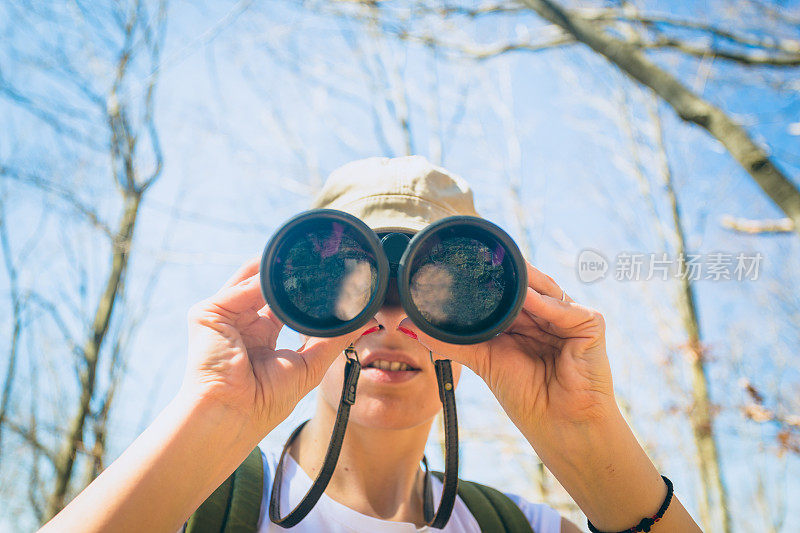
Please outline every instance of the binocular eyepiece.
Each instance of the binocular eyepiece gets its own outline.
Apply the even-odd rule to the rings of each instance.
[[[279,318],[292,329],[309,336],[328,337],[343,335],[361,327],[385,305],[401,306],[412,321],[425,333],[445,342],[456,344],[474,344],[486,341],[505,330],[515,319],[523,304],[527,287],[526,264],[516,244],[502,229],[485,219],[469,216],[452,216],[439,220],[413,235],[399,231],[377,234],[357,217],[335,209],[313,209],[299,214],[288,221],[271,237],[263,253],[261,265],[261,288],[267,303]]]

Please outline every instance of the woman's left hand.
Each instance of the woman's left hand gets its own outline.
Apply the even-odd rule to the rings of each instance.
[[[528,287],[523,309],[507,331],[488,341],[473,345],[459,345],[442,342],[422,332],[407,317],[400,325],[415,332],[419,341],[439,359],[449,359],[466,365],[485,381],[515,425],[531,440],[554,430],[559,433],[584,423],[598,421],[618,410],[613,391],[611,372],[605,345],[605,322],[600,312],[576,303],[563,293],[556,281],[527,263]]]
[[[484,379],[507,413],[551,471],[594,525],[601,530],[617,531],[636,523],[644,516],[652,516],[664,500],[667,489],[659,473],[636,439],[620,412],[614,396],[610,367],[605,346],[605,323],[599,312],[576,303],[566,295],[554,280],[528,264],[527,269],[529,285],[523,309],[507,331],[488,341],[474,345],[457,345],[441,342],[421,332],[407,317],[399,325],[411,329],[422,343],[438,358],[445,358],[465,364]],[[659,525],[659,531],[701,531],[674,495],[673,501]]]

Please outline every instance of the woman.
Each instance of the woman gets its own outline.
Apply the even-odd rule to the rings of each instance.
[[[283,325],[266,304],[259,285],[259,258],[245,263],[215,295],[193,306],[189,313],[189,359],[183,385],[174,400],[117,460],[44,527],[44,531],[176,531],[264,437],[291,413],[297,402],[319,384],[317,412],[291,445],[281,486],[291,506],[282,505],[284,514],[302,496],[325,456],[341,394],[345,347],[353,343],[364,366],[338,463],[322,500],[294,530],[314,531],[413,531],[424,525],[422,457],[434,417],[441,407],[432,357],[451,359],[456,382],[464,364],[485,381],[507,414],[598,531],[646,530],[665,502],[668,506],[651,531],[700,531],[676,496],[669,498],[667,485],[634,437],[615,402],[610,367],[605,348],[605,324],[599,312],[574,302],[553,279],[528,264],[528,290],[522,313],[503,334],[478,345],[452,345],[437,340],[420,331],[399,306],[384,305],[371,321],[350,334],[332,338],[306,338],[299,350],[276,349],[276,340]],[[417,156],[402,158],[371,158],[350,163],[333,172],[312,206],[340,209],[357,216],[375,230],[412,233],[445,216],[459,214],[475,215],[471,189],[459,178]],[[546,506],[514,498],[537,533],[580,530]],[[478,527],[459,500],[445,530],[468,531]],[[268,496],[277,463],[275,450],[265,451],[265,492]],[[259,531],[281,531],[267,519],[263,504]],[[401,362],[412,370],[392,370],[391,364]],[[403,379],[384,379],[393,372],[404,372]]]

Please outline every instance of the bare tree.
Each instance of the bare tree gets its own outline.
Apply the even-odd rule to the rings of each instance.
[[[43,80],[37,84],[26,83],[21,76],[11,75],[13,66],[0,60],[0,97],[45,130],[45,139],[69,149],[35,159],[34,165],[18,158],[0,159],[0,174],[22,195],[43,197],[66,210],[64,224],[77,214],[77,224],[97,233],[108,251],[108,268],[93,304],[89,299],[93,281],[82,266],[89,258],[70,256],[69,238],[63,243],[67,261],[80,273],[77,291],[83,302],[70,308],[68,298],[58,301],[38,290],[30,290],[30,299],[38,313],[57,325],[73,359],[76,382],[58,398],[60,415],[69,417],[65,428],[40,418],[38,408],[32,407],[28,422],[3,404],[2,427],[21,435],[33,451],[31,505],[38,521],[46,521],[62,508],[73,491],[91,481],[103,467],[106,450],[108,418],[125,365],[127,344],[137,323],[120,318],[125,305],[125,290],[137,222],[145,197],[162,173],[163,159],[154,111],[161,49],[165,33],[167,8],[165,0],[149,3],[139,0],[105,7],[77,1],[69,8],[6,4],[3,8],[15,22],[14,32],[27,33],[32,47],[14,50],[4,58]],[[4,256],[10,277],[15,278],[15,259],[5,234],[15,226],[9,215],[0,220]],[[11,387],[20,320],[16,317],[6,382]],[[93,188],[108,196],[91,198],[80,177],[87,167]],[[82,452],[88,457],[86,476],[76,481],[76,462]],[[40,162],[48,159],[63,179],[52,179]],[[51,473],[41,473],[39,456],[47,457]],[[19,290],[13,289],[12,306],[19,310]],[[64,34],[42,35],[44,26]],[[113,215],[114,205],[119,206],[114,224],[105,221]],[[77,159],[58,157],[67,152],[80,154]],[[75,329],[84,330],[82,341],[76,339]],[[69,167],[74,175],[63,172]]]
[[[751,36],[753,32],[723,29],[704,22],[660,15],[648,16],[624,1],[619,8],[569,9],[553,0],[509,0],[477,6],[453,4],[441,7],[417,6],[415,11],[446,19],[475,19],[488,16],[519,16],[532,11],[552,25],[536,30],[537,38],[508,40],[490,45],[478,46],[463,37],[444,36],[416,29],[412,19],[408,20],[387,11],[385,28],[399,37],[438,46],[455,54],[483,60],[514,51],[539,53],[544,50],[581,43],[604,57],[634,80],[653,91],[685,121],[700,126],[721,143],[764,192],[788,216],[786,221],[764,224],[771,232],[787,228],[800,235],[800,190],[773,159],[769,149],[756,142],[747,130],[722,109],[691,89],[675,75],[648,57],[647,51],[669,50],[688,57],[717,59],[747,67],[795,68],[800,66],[800,39]],[[784,24],[791,18],[771,9],[772,19]],[[682,30],[708,37],[706,41],[681,37]],[[769,9],[758,2],[751,2],[759,10]],[[725,224],[735,229],[736,225],[729,220]],[[752,231],[753,225],[744,224]]]
[[[689,416],[696,446],[702,488],[700,506],[702,521],[707,530],[714,530],[714,524],[719,524],[724,532],[732,531],[727,494],[722,475],[713,422],[713,403],[710,396],[706,354],[707,348],[703,340],[698,316],[696,291],[690,275],[685,270],[678,275],[677,306],[686,338],[685,347],[686,359],[690,366],[692,405]],[[673,184],[673,176],[664,141],[664,132],[657,103],[651,100],[648,110],[655,132],[655,144],[659,164],[658,169],[670,208],[671,219],[667,222],[656,221],[668,228],[676,257],[685,258],[689,252],[680,203]]]
[[[648,47],[644,38],[636,42],[625,42],[610,35],[594,22],[562,8],[558,3],[547,0],[522,0],[524,4],[546,19],[609,60],[631,77],[649,88],[671,106],[682,119],[702,127],[723,144],[729,152],[794,224],[794,231],[800,235],[800,190],[774,163],[766,150],[755,142],[743,127],[730,118],[724,111],[692,91],[671,74],[646,58],[640,49]],[[660,41],[682,52],[697,55],[702,51],[703,56],[719,57],[749,65],[758,64],[767,64],[775,66],[800,66],[800,55],[797,51],[776,45],[765,44],[761,46],[774,53],[761,60],[757,60],[746,54],[725,53],[712,49],[699,49],[673,38]],[[720,34],[719,30],[699,24],[684,23],[710,32]],[[648,25],[656,24],[657,20],[644,18],[642,22]],[[749,45],[759,44],[741,37],[738,41]],[[736,42],[737,37],[731,32],[724,33]]]
[[[6,204],[5,198],[0,198],[0,243],[9,282],[9,298],[12,310],[12,329],[9,342],[8,361],[5,371],[0,399],[0,455],[2,455],[2,438],[4,425],[9,409],[9,405],[16,375],[17,361],[22,327],[23,301],[20,292],[18,277],[18,268],[16,257],[12,255],[5,212]]]

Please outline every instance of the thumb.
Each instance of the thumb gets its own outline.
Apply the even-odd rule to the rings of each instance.
[[[427,349],[432,352],[434,360],[441,359],[449,359],[465,365],[474,370],[477,364],[486,353],[486,345],[483,343],[468,345],[452,344],[437,339],[427,334],[414,324],[409,318],[404,318],[397,327],[412,331],[416,336],[418,341]]]
[[[322,377],[333,362],[349,345],[356,342],[367,330],[378,326],[378,322],[373,318],[355,331],[336,337],[321,338],[317,337],[310,337],[302,347],[296,351],[304,358],[308,368],[310,377],[315,386],[321,381]]]

